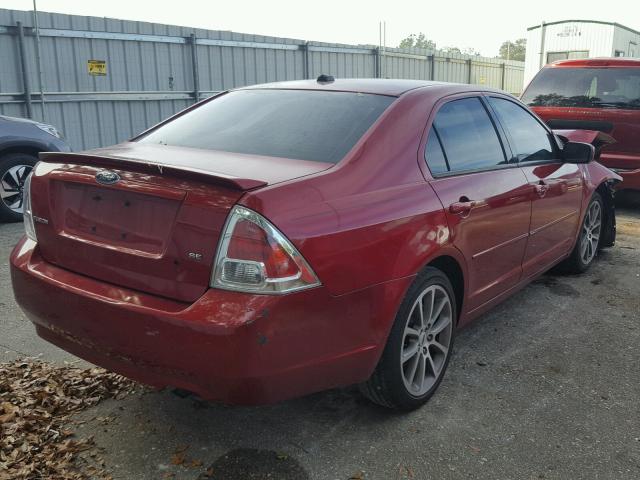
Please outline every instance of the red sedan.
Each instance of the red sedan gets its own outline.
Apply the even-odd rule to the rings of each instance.
[[[600,249],[614,244],[615,226],[612,186],[621,177],[593,161],[594,146],[560,139],[518,100],[504,93],[475,86],[404,80],[335,80],[324,75],[317,80],[248,87],[218,95],[180,113],[124,144],[82,153],[46,153],[26,184],[25,235],[11,255],[12,279],[16,298],[43,338],[91,362],[157,387],[174,386],[195,392],[204,398],[244,404],[271,402],[334,387],[358,383],[372,401],[392,408],[411,409],[423,404],[437,389],[449,361],[456,331],[558,263],[575,272],[587,270]]]

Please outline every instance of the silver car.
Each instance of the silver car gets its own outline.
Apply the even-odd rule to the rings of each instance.
[[[25,180],[38,160],[38,153],[46,151],[58,151],[67,152],[71,150],[69,146],[63,139],[61,134],[54,126],[26,119],[4,116],[0,115],[0,221],[5,222],[18,221],[22,220],[23,204],[23,198],[22,191]]]

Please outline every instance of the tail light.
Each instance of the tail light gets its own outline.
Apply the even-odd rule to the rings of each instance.
[[[30,173],[23,185],[23,216],[25,232],[27,237],[35,242],[37,241],[36,235],[33,215],[31,203],[31,182],[32,174]]]
[[[320,285],[318,278],[306,261],[289,240],[261,215],[245,207],[235,206],[232,210],[226,223],[220,240],[211,282],[212,287],[246,292],[272,294],[283,294]]]

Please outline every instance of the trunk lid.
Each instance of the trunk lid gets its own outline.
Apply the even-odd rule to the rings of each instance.
[[[332,165],[319,162],[304,162],[184,148],[129,143],[106,149],[101,149],[79,154],[61,153],[43,153],[32,178],[32,203],[39,248],[44,259],[63,268],[113,284],[186,302],[193,302],[203,294],[208,287],[218,240],[230,209],[246,191],[322,171]],[[110,177],[104,171],[117,174],[117,179],[109,184]]]

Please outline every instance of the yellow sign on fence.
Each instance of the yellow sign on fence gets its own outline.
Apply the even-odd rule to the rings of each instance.
[[[107,68],[106,61],[102,60],[88,60],[87,65],[89,75],[100,76],[106,76],[107,72]]]

